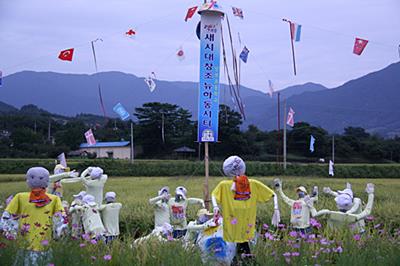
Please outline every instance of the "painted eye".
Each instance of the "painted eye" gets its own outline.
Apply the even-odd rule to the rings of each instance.
[[[44,177],[40,177],[40,180],[44,179],[42,178]]]

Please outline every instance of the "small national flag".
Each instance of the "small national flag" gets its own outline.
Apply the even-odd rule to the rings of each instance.
[[[293,109],[291,108],[290,107],[287,117],[287,123],[286,121],[287,125],[288,125],[292,127],[294,126],[294,115],[295,113]]]
[[[353,53],[357,55],[361,55],[361,54],[365,48],[368,42],[368,40],[360,39],[361,38],[356,38],[355,41],[353,51]]]
[[[241,18],[242,19],[244,18],[242,9],[240,8],[232,7],[233,15]]]
[[[191,18],[192,18],[196,11],[198,7],[196,6],[194,7],[189,8],[186,15],[185,20],[186,21]]]
[[[185,55],[182,47],[180,47],[177,52],[176,54],[179,60],[182,61],[185,59]]]
[[[125,31],[125,35],[130,38],[134,39],[136,36],[136,31],[132,30],[134,29],[129,29],[126,33]]]
[[[130,116],[128,111],[123,107],[121,103],[118,103],[113,107],[113,111],[118,114],[123,121],[129,118],[129,116]]]
[[[89,129],[89,130],[85,132],[85,137],[88,144],[89,145],[95,145],[96,143],[96,141],[93,133],[91,129]]]
[[[245,45],[242,51],[239,56],[241,60],[245,63],[247,63],[248,56],[249,52],[248,48]]]
[[[331,160],[329,160],[329,176],[334,176],[334,162]]]
[[[2,85],[2,81],[3,77],[2,76],[2,71],[0,71],[0,88]]]
[[[310,151],[310,152],[314,152],[314,144],[316,139],[312,136],[314,135],[311,135],[310,140],[310,149],[309,147]]]
[[[67,163],[65,155],[65,153],[61,153],[61,154],[57,156],[57,160],[59,161],[62,166],[67,167]]]
[[[58,57],[60,60],[67,61],[72,61],[73,56],[74,48],[70,48],[72,49],[69,49],[61,51]]]
[[[272,97],[274,92],[274,88],[273,84],[271,80],[268,80],[269,86],[269,92],[268,93],[272,99]]]
[[[299,24],[295,24],[297,23],[290,22],[290,27],[291,39],[297,42],[301,41],[300,40],[301,32],[301,27],[303,27]]]
[[[150,92],[153,92],[155,90],[156,86],[156,84],[152,77],[148,76],[150,77],[145,78],[144,80],[147,85],[149,88]]]

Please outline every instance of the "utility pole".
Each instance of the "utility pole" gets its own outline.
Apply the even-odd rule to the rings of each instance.
[[[332,162],[336,161],[335,160],[335,139],[333,134],[332,139]]]
[[[130,143],[131,141],[130,145],[131,143],[131,153],[130,160],[133,165],[134,159],[134,151],[133,136],[133,123],[131,120],[131,133],[130,135],[131,139]]]
[[[284,170],[286,170],[287,164],[287,145],[286,130],[287,126],[286,125],[287,118],[286,103],[286,98],[284,101],[284,119],[283,124],[284,128],[283,137],[283,164]]]
[[[280,162],[280,158],[281,141],[280,124],[280,92],[278,92],[277,95],[277,127],[278,131],[277,138],[278,138],[277,145],[277,149],[276,156],[277,164],[281,163]]]

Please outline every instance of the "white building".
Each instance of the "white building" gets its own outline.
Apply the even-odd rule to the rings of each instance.
[[[121,141],[117,142],[98,142],[94,145],[89,145],[86,143],[82,143],[80,146],[79,150],[81,153],[86,152],[91,153],[95,153],[97,154],[97,158],[105,158],[126,159],[130,159],[131,150],[130,143],[129,141]]]

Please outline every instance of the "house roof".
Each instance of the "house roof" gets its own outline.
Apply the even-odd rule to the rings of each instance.
[[[88,143],[84,143],[80,144],[80,148],[92,148],[109,147],[124,147],[129,145],[131,143],[128,141],[121,141],[117,142],[98,142],[94,145],[89,145]]]
[[[195,152],[195,150],[185,146],[178,148],[173,151],[178,152],[184,152],[191,153]]]

